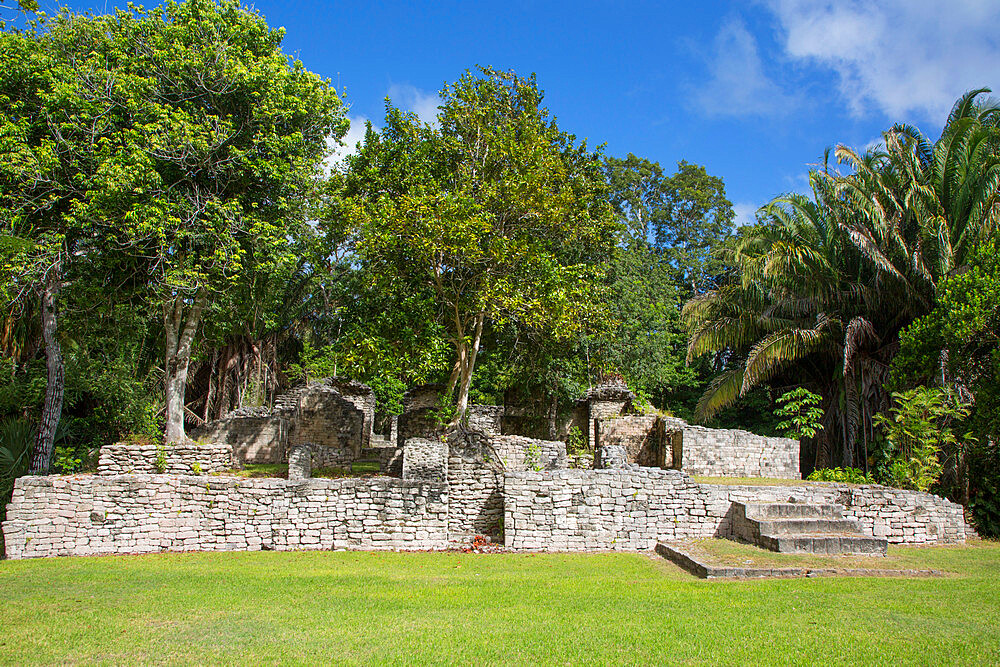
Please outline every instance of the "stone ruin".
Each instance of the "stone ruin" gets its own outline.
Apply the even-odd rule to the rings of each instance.
[[[405,395],[403,415],[379,422],[374,394],[365,384],[330,377],[281,395],[273,408],[238,411],[191,433],[202,443],[170,447],[125,443],[102,448],[98,474],[19,478],[3,526],[7,558],[198,550],[317,549],[443,549],[464,544],[477,535],[489,535],[513,550],[650,550],[660,542],[693,537],[731,537],[780,546],[810,544],[819,549],[833,550],[821,531],[830,524],[851,526],[858,540],[838,535],[836,549],[850,549],[852,544],[919,543],[960,542],[970,533],[960,506],[930,494],[871,486],[803,482],[792,486],[748,486],[697,482],[690,476],[799,478],[799,442],[733,430],[706,429],[671,417],[637,413],[632,393],[621,383],[592,388],[560,423],[532,421],[517,407],[471,405],[465,424],[447,431],[436,413],[441,386],[416,387]],[[288,463],[288,478],[247,479],[224,474],[227,470],[250,463]],[[379,476],[333,479],[312,477],[319,468],[349,469],[362,462]],[[764,520],[794,505],[797,530],[813,531],[806,535],[769,535],[786,524]],[[531,437],[543,430],[582,433],[584,451],[568,452],[564,439]]]

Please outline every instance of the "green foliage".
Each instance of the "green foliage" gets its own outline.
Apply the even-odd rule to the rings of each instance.
[[[838,468],[825,468],[817,469],[808,475],[807,480],[814,481],[837,482],[851,484],[874,484],[875,480],[870,476],[865,474],[864,471],[854,468]]]
[[[199,462],[195,462],[191,464],[192,474],[198,476],[202,475],[202,467]]]
[[[156,449],[156,454],[154,462],[154,468],[157,473],[161,474],[165,472],[167,468],[167,455],[165,446],[162,444],[157,444]]]
[[[980,441],[973,444],[969,453],[970,498],[969,507],[976,529],[982,537],[1000,538],[1000,444],[996,441]]]
[[[54,452],[52,466],[55,471],[61,474],[69,474],[77,472],[81,470],[85,459],[76,448],[69,446],[56,446]]]
[[[892,365],[891,384],[900,389],[921,382],[945,383],[975,400],[966,425],[978,441],[968,451],[968,496],[973,518],[983,535],[998,535],[1000,501],[996,492],[1000,486],[1000,458],[995,451],[1000,439],[1000,236],[995,236],[976,250],[966,270],[956,273],[940,283],[934,309],[902,332],[900,350]],[[960,497],[962,480],[958,479]]]
[[[566,443],[567,454],[574,455],[584,454],[590,452],[586,439],[578,426],[572,426],[567,434]]]
[[[15,479],[27,473],[29,461],[35,437],[35,428],[28,420],[21,418],[13,418],[9,417],[0,421],[0,498],[5,503],[10,494]]]
[[[560,131],[541,105],[542,94],[533,80],[482,67],[479,76],[467,72],[457,83],[444,87],[437,128],[422,124],[416,117],[389,106],[381,136],[370,130],[358,155],[350,159],[346,212],[360,230],[358,250],[365,268],[380,287],[393,292],[393,285],[431,295],[434,315],[454,351],[459,412],[464,411],[485,328],[493,324],[542,331],[563,339],[583,329],[595,316],[592,294],[599,261],[612,247],[616,227],[606,200],[599,156]]]
[[[527,447],[525,453],[525,465],[533,471],[540,471],[544,468],[541,462],[541,452],[539,446],[534,442],[530,442]]]
[[[891,411],[891,418],[881,413],[875,417],[876,424],[884,428],[887,440],[894,447],[889,470],[891,484],[899,488],[927,491],[936,483],[943,469],[941,455],[955,455],[957,450],[966,444],[956,437],[951,428],[952,423],[966,418],[970,412],[968,406],[957,402],[952,395],[940,389],[925,387],[918,387],[907,391],[892,393],[895,404]]]
[[[794,194],[778,198],[761,211],[762,224],[743,230],[725,254],[735,270],[731,281],[685,305],[685,315],[690,327],[689,358],[706,354],[724,355],[726,367],[700,400],[697,415],[703,420],[760,384],[809,386],[822,395],[826,428],[819,434],[820,466],[835,456],[853,466],[866,425],[889,402],[884,382],[901,329],[929,310],[939,283],[970,259],[973,249],[996,229],[1000,210],[995,178],[1000,165],[997,104],[978,91],[969,92],[957,101],[939,139],[933,143],[910,126],[896,126],[883,134],[884,147],[864,154],[843,146],[836,148],[836,159],[853,167],[845,176],[826,166],[810,174],[812,197]]]
[[[671,280],[687,296],[713,288],[723,271],[723,265],[717,251],[731,234],[734,215],[731,202],[727,199],[722,179],[708,174],[704,167],[680,160],[676,174],[667,177],[658,163],[629,154],[625,159],[607,158],[605,168],[610,189],[611,201],[626,227],[633,242],[645,243],[651,238],[658,254],[669,269]]]
[[[803,387],[799,387],[785,393],[776,400],[780,407],[774,412],[779,416],[786,418],[778,424],[777,428],[783,431],[786,437],[798,440],[806,438],[814,438],[823,427],[822,420],[824,412],[819,406],[823,398]]]

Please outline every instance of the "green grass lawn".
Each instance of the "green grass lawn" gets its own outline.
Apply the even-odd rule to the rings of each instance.
[[[980,542],[967,547],[896,550],[899,557],[916,566],[957,572],[958,576],[942,578],[837,578],[743,581],[697,581],[666,561],[643,554],[510,554],[311,552],[212,553],[0,562],[0,662],[7,664],[48,663],[420,663],[425,662],[476,663],[896,664],[1000,664],[1000,544]]]
[[[726,539],[702,538],[674,543],[688,554],[702,562],[717,566],[748,567],[752,568],[799,567],[815,569],[927,570],[932,569],[927,563],[928,548],[889,546],[887,556],[842,554],[838,555],[789,553],[777,553],[748,544],[741,543]],[[962,567],[958,562],[952,569],[956,570]]]

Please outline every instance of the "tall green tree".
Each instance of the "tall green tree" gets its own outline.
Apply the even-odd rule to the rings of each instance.
[[[717,253],[732,233],[732,210],[721,179],[708,175],[704,168],[681,161],[675,174],[667,176],[658,163],[629,154],[625,159],[607,158],[605,166],[611,203],[626,232],[609,263],[608,307],[613,325],[592,346],[592,352],[605,370],[622,374],[631,387],[661,406],[686,415],[694,405],[687,395],[701,391],[708,378],[708,363],[685,364],[686,332],[681,321],[681,300],[714,285],[725,269]]]
[[[433,293],[437,314],[455,355],[448,381],[448,393],[455,396],[456,419],[463,418],[485,329],[491,322],[546,329],[564,337],[582,329],[590,316],[596,264],[610,253],[617,227],[606,199],[600,157],[559,130],[542,105],[542,94],[533,79],[482,67],[479,76],[469,73],[441,91],[442,103],[436,128],[390,106],[381,137],[370,133],[351,166],[356,192],[353,214],[360,224],[359,254],[369,271],[384,284],[398,281]]]
[[[235,3],[191,0],[146,11],[133,8],[106,16],[80,16],[64,11],[54,21],[10,36],[27,55],[28,76],[44,78],[54,71],[65,85],[32,86],[12,117],[42,120],[18,135],[27,166],[11,177],[22,193],[46,187],[47,206],[39,206],[40,198],[23,195],[9,205],[14,223],[32,230],[52,229],[67,251],[71,234],[86,245],[85,260],[105,274],[132,275],[131,286],[160,307],[165,335],[166,440],[177,441],[184,437],[185,388],[195,335],[207,305],[237,282],[295,261],[288,240],[305,221],[305,199],[318,179],[328,137],[342,137],[348,127],[336,91],[281,51],[282,30],[271,30],[260,16]],[[79,253],[65,252],[74,262]],[[56,172],[57,180],[42,177]]]

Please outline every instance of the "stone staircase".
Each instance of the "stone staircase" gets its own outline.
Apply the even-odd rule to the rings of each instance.
[[[732,534],[736,540],[747,542],[772,551],[794,553],[886,555],[887,540],[863,534],[855,521],[843,518],[841,506],[833,504],[779,503],[747,503],[733,502]]]

